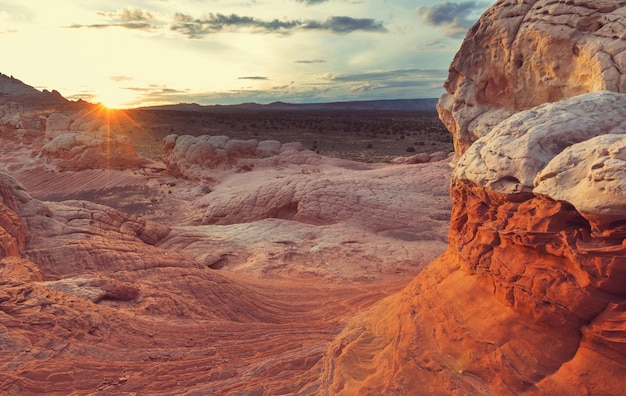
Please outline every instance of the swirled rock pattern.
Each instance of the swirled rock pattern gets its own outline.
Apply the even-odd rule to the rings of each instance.
[[[626,94],[626,3],[622,0],[574,0],[566,1],[544,0],[526,0],[522,1],[500,1],[487,11],[470,31],[450,67],[450,73],[445,84],[446,94],[441,97],[438,106],[440,117],[454,137],[456,153],[462,154],[476,140],[485,135],[496,125],[516,112],[585,93],[606,90]]]

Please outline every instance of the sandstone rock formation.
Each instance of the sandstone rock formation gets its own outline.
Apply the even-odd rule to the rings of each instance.
[[[500,1],[487,11],[470,31],[450,67],[450,73],[444,87],[449,93],[441,97],[438,106],[440,117],[454,137],[456,153],[462,154],[475,140],[485,135],[497,124],[516,112],[549,102],[554,102],[588,92],[605,90],[626,93],[626,3],[622,0],[608,1],[592,0],[559,1],[545,0]]]
[[[408,166],[386,166],[345,162],[341,168],[330,161],[314,166],[275,168],[256,168],[252,171],[234,174],[195,198],[184,227],[176,227],[159,246],[184,252],[213,267],[267,275],[308,273],[327,278],[371,282],[383,274],[408,272],[427,263],[445,249],[449,203],[447,187],[440,180],[451,172],[447,162]],[[420,174],[417,183],[414,176],[416,172]]]
[[[105,115],[91,111],[84,114],[79,114],[74,117],[59,113],[50,114],[45,123],[46,127],[45,136],[47,141],[41,149],[40,155],[54,163],[59,169],[77,170],[90,169],[131,168],[147,164],[151,161],[139,156],[136,152],[131,140],[125,136],[112,134],[107,124]]]
[[[447,390],[462,394],[588,394],[596,392],[617,395],[623,391],[621,379],[626,372],[626,351],[623,336],[626,326],[625,314],[626,254],[624,230],[626,191],[621,185],[625,164],[621,158],[626,127],[626,94],[594,93],[531,109],[502,122],[492,132],[475,142],[459,160],[453,174],[451,193],[453,204],[448,251],[415,278],[407,288],[354,320],[328,352],[323,387],[331,394],[356,394],[360,393],[401,394],[418,388],[429,394]],[[575,114],[579,128],[568,128],[568,114]]]
[[[410,394],[416,390],[425,394],[546,394],[623,394],[623,377],[626,372],[626,352],[623,335],[626,330],[626,254],[624,225],[626,221],[623,146],[626,129],[626,95],[624,91],[626,2],[587,1],[502,1],[493,6],[470,32],[452,66],[447,84],[450,94],[442,96],[440,113],[454,137],[458,158],[451,182],[452,211],[448,251],[419,274],[401,293],[388,298],[352,320],[326,353],[322,388],[326,394]],[[534,62],[536,56],[544,57],[544,63]]]
[[[231,169],[242,171],[250,170],[253,166],[268,167],[289,164],[301,164],[312,161],[319,161],[321,157],[307,150],[299,143],[281,143],[275,140],[263,140],[265,141],[231,139],[227,136],[222,135],[216,136],[205,135],[197,137],[186,135],[170,135],[163,139],[163,160],[167,167],[168,172],[176,176],[197,180],[209,180],[215,178],[221,171],[226,170],[229,174]]]

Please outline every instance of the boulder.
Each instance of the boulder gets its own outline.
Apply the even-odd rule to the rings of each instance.
[[[97,113],[89,112],[70,116],[56,112],[49,115],[45,121],[46,129],[45,135],[46,141],[40,151],[39,156],[55,163],[62,170],[68,170],[126,168],[133,168],[147,164],[148,160],[138,155],[130,138],[112,133],[105,120]]]
[[[626,32],[623,21],[626,14],[624,1],[581,0],[562,2],[542,0],[520,2],[500,1],[487,11],[471,29],[451,65],[448,78],[444,86],[448,94],[441,96],[438,106],[440,117],[453,136],[456,152],[462,154],[475,141],[486,134],[497,124],[516,112],[585,93],[605,90],[626,93]]]
[[[72,120],[69,116],[61,113],[56,112],[49,115],[46,120],[45,124],[46,138],[51,139],[55,137],[60,133],[69,131]]]
[[[40,156],[55,163],[62,170],[67,170],[127,168],[135,168],[150,161],[137,155],[133,144],[129,137],[98,132],[88,134],[84,133],[67,132],[59,134],[51,140],[44,144],[40,152]]]
[[[319,155],[305,149],[300,142],[282,144],[274,140],[258,141],[254,139],[247,140],[231,139],[225,135],[213,136],[205,135],[196,137],[188,135],[170,135],[163,139],[162,147],[163,153],[162,158],[170,174],[196,180],[216,180],[220,172],[237,171],[250,171],[254,166],[268,167],[293,163],[302,163],[313,157],[320,159]]]
[[[497,192],[509,194],[533,191],[535,178],[555,157],[574,144],[583,142],[600,135],[626,133],[626,94],[605,91],[582,95],[555,103],[550,103],[517,113],[496,126],[485,136],[475,142],[459,160],[454,172],[454,177]],[[576,163],[566,164],[561,163],[560,167],[577,165]],[[590,143],[585,144],[591,149]],[[553,164],[551,172],[555,171]]]

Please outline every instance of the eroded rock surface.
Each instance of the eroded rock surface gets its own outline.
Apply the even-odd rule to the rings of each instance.
[[[127,137],[113,134],[106,120],[106,114],[92,111],[71,116],[60,113],[51,113],[45,121],[45,135],[46,141],[38,155],[52,161],[55,166],[62,170],[103,169],[120,168],[135,168],[141,165],[145,165],[151,162],[137,154],[131,140]]]
[[[585,93],[606,90],[626,94],[626,3],[622,0],[609,1],[591,0],[560,1],[546,0],[526,0],[522,1],[500,1],[485,13],[470,31],[450,67],[450,73],[445,85],[448,94],[442,96],[438,105],[440,117],[454,137],[456,153],[462,154],[474,141],[488,133],[496,125],[516,112]]]
[[[222,135],[216,136],[205,135],[196,137],[188,135],[170,135],[163,139],[163,160],[167,167],[168,172],[174,175],[194,180],[214,180],[224,171],[236,170],[241,171],[248,171],[255,167],[271,167],[289,164],[303,164],[309,162],[319,163],[322,157],[304,149],[303,145],[299,143],[281,143],[275,140],[247,140],[231,139],[227,136]]]
[[[173,231],[169,227],[87,201],[43,202],[32,198],[14,178],[2,174],[0,181],[0,334],[4,353],[0,355],[0,388],[7,394],[50,393],[130,393],[134,392],[203,393],[314,393],[318,387],[319,364],[326,345],[343,325],[343,319],[399,287],[399,281],[369,285],[363,284],[338,286],[333,282],[313,282],[296,269],[297,276],[289,280],[278,276],[265,281],[208,268],[207,263],[175,248],[166,249],[163,243]],[[251,238],[241,228],[233,232],[243,240]],[[205,244],[201,251],[210,255],[217,246]],[[200,228],[193,232],[206,240],[208,234]],[[289,259],[298,261],[306,269],[305,257],[297,258],[292,255]],[[259,223],[256,228],[271,233],[271,228]],[[299,235],[289,235],[294,244],[301,243]],[[189,245],[198,239],[183,238]],[[291,265],[281,257],[280,264]],[[215,235],[223,234],[223,230],[215,230]],[[275,246],[290,247],[286,242]]]

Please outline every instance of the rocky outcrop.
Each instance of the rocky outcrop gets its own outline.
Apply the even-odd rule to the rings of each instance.
[[[619,395],[626,364],[623,334],[626,329],[626,291],[625,211],[626,189],[621,188],[624,165],[622,155],[626,124],[626,95],[604,92],[588,94],[521,112],[495,127],[492,132],[475,142],[458,161],[452,177],[451,195],[453,204],[448,251],[424,271],[403,291],[353,322],[327,353],[325,385],[330,393],[355,394],[361,392],[400,393],[419,388],[435,393],[452,388],[460,394],[555,394],[604,392]],[[591,375],[602,365],[602,375]]]
[[[347,162],[340,166],[323,162],[315,166],[272,168],[255,168],[251,171],[232,174],[215,186],[197,188],[205,191],[195,199],[184,226],[176,227],[158,246],[187,254],[210,267],[266,277],[285,275],[296,277],[303,275],[368,283],[378,281],[383,274],[410,272],[435,259],[445,248],[450,206],[447,185],[440,182],[442,178],[447,179],[451,170],[447,161],[426,164],[402,165],[362,164]]]
[[[626,5],[624,1],[579,0],[573,1],[532,0],[528,1],[500,1],[484,14],[470,31],[451,65],[445,88],[448,94],[442,96],[438,104],[439,116],[454,137],[456,153],[462,154],[476,140],[485,135],[497,124],[516,112],[585,93],[605,90],[626,93]]]
[[[27,233],[25,225],[18,213],[18,203],[30,200],[30,196],[26,193],[21,185],[15,179],[4,174],[0,174],[0,259],[7,257],[18,257],[22,254],[26,241]]]
[[[45,122],[46,127],[45,134],[46,141],[39,154],[53,163],[61,170],[68,170],[126,168],[133,168],[151,162],[136,153],[133,143],[127,136],[117,135],[111,132],[110,128],[105,119],[105,115],[91,111],[84,114],[69,116],[59,113],[52,113]]]
[[[441,115],[454,136],[458,158],[451,180],[452,211],[448,250],[415,278],[407,288],[353,319],[327,351],[321,387],[328,394],[410,394],[417,389],[426,394],[548,394],[623,394],[622,379],[626,371],[626,290],[626,235],[624,137],[626,133],[626,95],[624,91],[624,2],[586,1],[539,1],[497,2],[470,32],[452,66],[447,86],[450,93],[441,98]],[[534,62],[537,55],[546,61]]]
[[[163,139],[163,154],[162,158],[170,174],[195,180],[209,180],[217,176],[219,170],[231,170],[248,171],[255,166],[262,167],[278,166],[288,164],[303,164],[314,161],[319,162],[320,156],[308,150],[300,143],[281,143],[275,140],[263,140],[265,141],[231,139],[225,135],[216,136],[204,135],[196,137],[188,135],[170,135]]]

